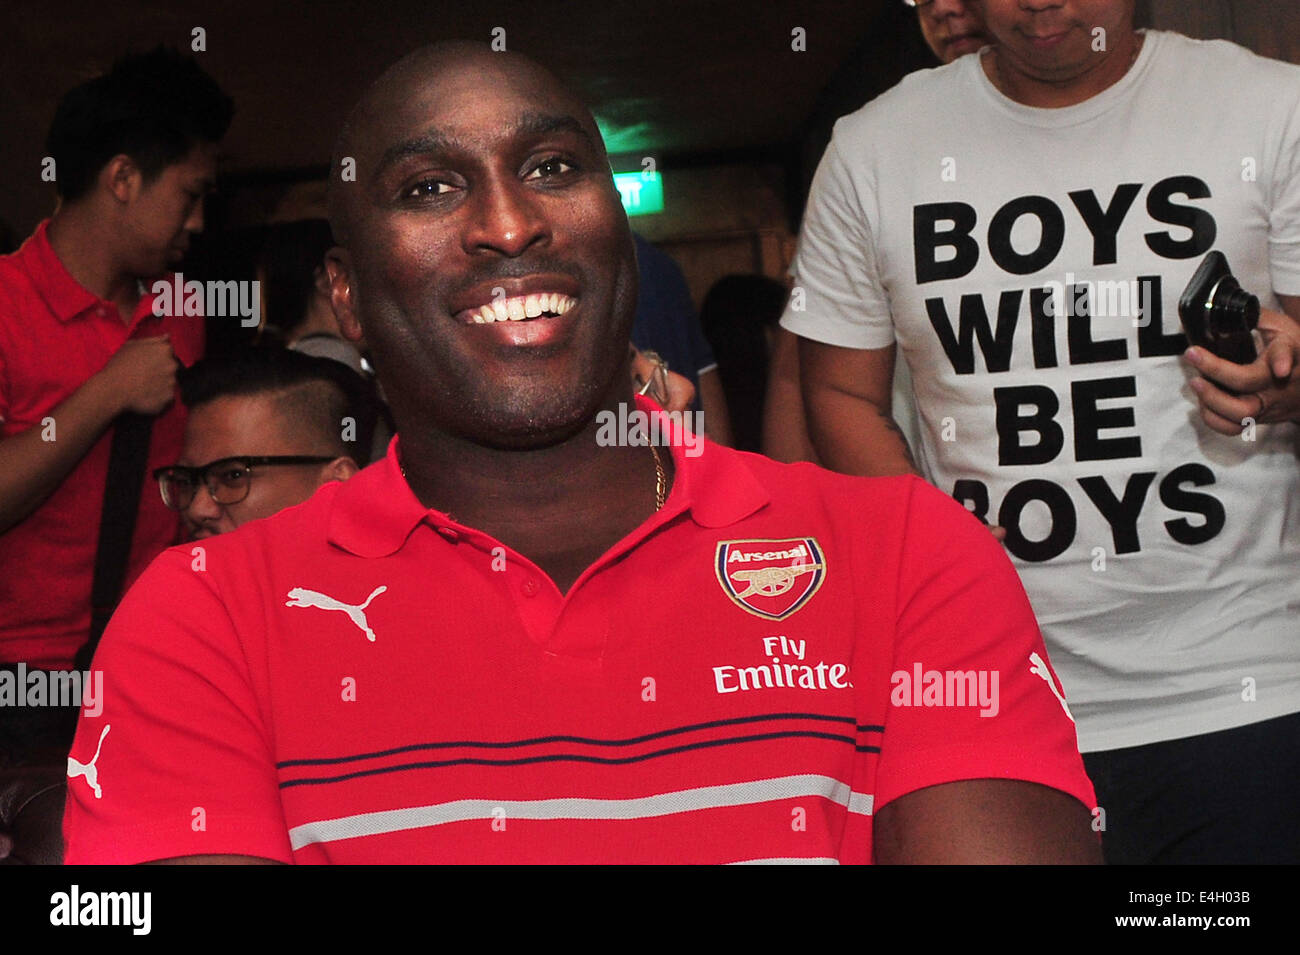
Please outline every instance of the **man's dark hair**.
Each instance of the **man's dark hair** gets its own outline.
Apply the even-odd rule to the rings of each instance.
[[[46,153],[55,160],[57,191],[64,200],[76,200],[89,192],[101,168],[118,153],[128,155],[140,168],[146,185],[156,179],[167,166],[183,160],[198,143],[218,143],[230,126],[234,103],[192,57],[160,46],[147,53],[127,55],[116,61],[109,72],[71,89],[59,102],[46,142]]]
[[[325,253],[335,244],[329,223],[322,218],[269,225],[258,261],[263,271],[262,284],[268,324],[276,329],[287,340],[305,320],[315,285],[315,269],[322,266]]]
[[[276,397],[289,426],[313,429],[337,454],[350,456],[360,467],[369,463],[379,404],[373,384],[339,361],[279,348],[252,348],[225,357],[203,359],[178,374],[182,401],[190,410],[222,397],[267,395]],[[355,440],[343,440],[344,418],[355,420]]]

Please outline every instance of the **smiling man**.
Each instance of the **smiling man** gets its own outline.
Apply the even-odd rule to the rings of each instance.
[[[201,569],[185,548],[166,552],[128,596],[100,647],[106,690],[101,719],[84,718],[72,756],[96,763],[97,790],[73,778],[65,823],[69,861],[418,862],[1095,861],[1098,849],[1071,721],[1011,565],[977,522],[913,477],[865,482],[708,445],[698,458],[670,446],[598,441],[597,415],[633,405],[626,344],[637,296],[633,242],[590,113],[548,73],[522,57],[456,43],[417,51],[384,74],[350,116],[335,156],[331,216],[341,246],[328,259],[333,300],[344,334],[370,342],[399,430],[386,459],[345,483],[327,485],[306,504],[208,541]]]

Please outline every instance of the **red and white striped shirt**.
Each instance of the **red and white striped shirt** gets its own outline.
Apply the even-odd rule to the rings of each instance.
[[[708,445],[698,458],[674,448],[677,478],[665,507],[609,551],[563,595],[534,563],[489,536],[419,504],[400,474],[395,441],[388,456],[346,483],[327,485],[308,502],[230,534],[164,553],[129,594],[107,632],[95,664],[106,672],[102,715],[83,718],[71,756],[93,762],[98,798],[86,778],[71,778],[65,828],[68,863],[131,862],[196,854],[244,854],[300,863],[445,862],[869,862],[872,856],[872,812],[901,795],[937,783],[974,778],[1024,779],[1064,791],[1094,806],[1071,723],[1017,575],[984,526],[916,478],[856,479]]]

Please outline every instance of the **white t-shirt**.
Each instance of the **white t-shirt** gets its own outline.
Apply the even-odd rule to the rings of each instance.
[[[1076,717],[1083,751],[1114,749],[1217,731],[1300,711],[1300,466],[1295,425],[1260,425],[1241,437],[1223,437],[1207,429],[1197,415],[1177,312],[1178,297],[1207,250],[1223,251],[1242,285],[1274,309],[1277,294],[1300,295],[1300,68],[1256,56],[1233,44],[1152,31],[1123,80],[1082,104],[1062,109],[1027,108],[1005,97],[986,79],[977,53],[911,77],[840,122],[815,178],[793,270],[805,294],[803,311],[787,311],[782,325],[803,336],[839,346],[875,349],[896,342],[910,367],[921,421],[920,459],[935,485],[1010,532],[1008,541]]]

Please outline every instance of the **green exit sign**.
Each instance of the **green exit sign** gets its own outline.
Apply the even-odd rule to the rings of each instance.
[[[643,172],[614,173],[614,182],[620,194],[623,206],[629,217],[663,212],[664,206],[662,180],[658,172]]]

